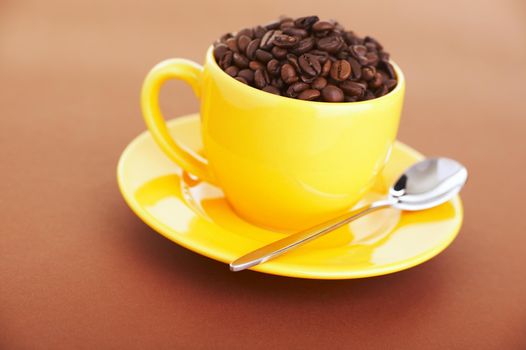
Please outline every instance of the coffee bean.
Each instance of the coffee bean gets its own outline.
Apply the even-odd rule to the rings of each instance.
[[[273,58],[272,54],[271,54],[267,51],[261,49],[257,49],[255,55],[256,59],[263,63],[267,63],[269,61]]]
[[[299,99],[304,100],[311,101],[316,99],[320,96],[320,92],[319,90],[311,89],[307,89],[300,93],[298,96]]]
[[[225,34],[220,37],[220,41],[221,43],[225,43],[227,39],[228,39],[233,37],[232,33],[227,33]]]
[[[214,48],[214,52],[213,50],[214,56],[214,57],[216,60],[216,62],[219,62],[223,55],[229,50],[227,45],[222,43],[218,43]]]
[[[264,26],[267,30],[273,30],[279,28],[281,21],[277,20],[279,21],[273,21],[269,23]]]
[[[283,30],[283,34],[294,36],[300,39],[307,37],[309,35],[307,30],[300,28],[294,27],[290,27]]]
[[[241,54],[237,53],[234,53],[233,56],[233,60],[235,65],[240,68],[243,69],[243,68],[247,68],[249,64],[249,59]]]
[[[249,39],[252,39],[254,35],[254,29],[252,28],[244,28],[236,33],[236,37],[239,39],[242,35],[249,37]]]
[[[284,30],[286,29],[294,26],[294,24],[293,20],[282,20],[281,24],[280,22],[280,27],[278,27],[282,30]]]
[[[364,97],[361,99],[366,100],[370,100],[375,98],[374,92],[373,94],[370,90],[367,90]]]
[[[326,87],[322,89],[321,93],[324,100],[328,102],[340,102],[344,100],[344,94],[342,90],[337,87],[333,85],[327,85]]]
[[[327,85],[327,81],[326,79],[322,77],[318,77],[312,82],[311,86],[312,88],[317,90],[321,90]]]
[[[309,54],[302,54],[298,59],[301,70],[311,76],[318,76],[321,72],[322,68],[320,63],[317,57],[313,55]]]
[[[256,26],[254,29],[254,38],[259,38],[260,40],[263,36],[267,31],[268,30],[261,26]]]
[[[312,26],[312,30],[317,31],[315,32],[328,31],[334,29],[334,24],[331,23],[326,21],[318,21]]]
[[[381,51],[380,53],[379,51],[379,56],[381,61],[389,61],[390,57],[390,56],[387,52]]]
[[[274,46],[271,51],[272,55],[277,59],[284,59],[288,53],[287,49],[278,47],[279,46]]]
[[[324,77],[328,76],[329,73],[332,67],[332,61],[330,60],[326,60],[322,67],[322,69],[321,76]]]
[[[311,50],[309,53],[314,55],[317,56],[317,57],[321,64],[323,64],[329,59],[329,55],[327,52],[320,50]]]
[[[293,84],[288,88],[291,88],[294,92],[298,93],[303,91],[309,88],[309,84],[308,84],[304,82],[297,82]]]
[[[393,79],[388,79],[390,80],[385,81],[385,85],[390,92],[397,84],[397,81]]]
[[[279,30],[269,30],[269,31],[265,33],[261,40],[260,44],[260,48],[266,50],[270,50],[274,44],[273,43],[274,39],[277,35],[281,35],[283,33]]]
[[[227,46],[228,46],[230,50],[237,53],[239,50],[237,44],[237,40],[234,38],[230,38],[225,41],[225,42]]]
[[[375,45],[376,49],[376,50],[381,51],[383,50],[383,46],[376,40],[373,37],[367,36],[364,39],[364,43],[370,43]]]
[[[285,48],[289,48],[295,46],[298,42],[299,41],[297,37],[284,34],[280,34],[282,35],[276,35],[273,40],[273,44],[279,47]]]
[[[273,86],[280,90],[284,87],[284,83],[280,77],[275,77],[277,78],[272,79],[271,83],[272,85]]]
[[[249,84],[248,83],[244,78],[240,77],[236,77],[235,79],[245,84]]]
[[[249,68],[254,71],[259,69],[263,69],[265,67],[261,62],[257,61],[250,61],[249,64]]]
[[[248,45],[251,41],[251,39],[250,37],[245,35],[241,35],[238,39],[238,43],[237,44],[239,49],[241,53],[245,53]]]
[[[261,40],[262,39],[254,39],[247,45],[246,50],[246,56],[251,60],[253,60],[255,57],[255,53],[256,51],[259,47]]]
[[[280,70],[280,64],[278,60],[276,59],[271,59],[267,64],[267,70],[270,75],[275,75],[279,74]]]
[[[357,96],[351,96],[345,95],[344,100],[346,102],[355,102],[359,100],[359,97]]]
[[[286,59],[287,57],[287,60],[293,67],[297,72],[301,72],[299,71],[301,70],[298,62],[298,58],[295,55],[291,54],[287,54]]]
[[[267,92],[270,93],[277,95],[281,95],[280,90],[274,86],[270,85],[266,85],[262,90]]]
[[[345,94],[352,96],[362,96],[365,92],[367,86],[364,85],[356,82],[350,81],[347,80],[339,84],[339,87],[343,90]]]
[[[351,66],[349,62],[345,60],[339,60],[335,62],[332,65],[330,73],[331,78],[337,81],[343,81],[350,77],[351,73]]]
[[[318,49],[329,52],[330,53],[336,53],[341,47],[343,43],[343,39],[339,36],[330,36],[319,39],[316,44]]]
[[[299,80],[296,72],[292,65],[288,63],[287,63],[283,65],[282,65],[280,73],[282,80],[287,84],[291,84]]]
[[[301,17],[295,20],[294,23],[297,27],[305,29],[310,29],[314,23],[315,23],[319,20],[318,16],[308,16],[306,17]]]
[[[254,78],[254,84],[257,88],[261,89],[267,85],[267,81],[266,81],[263,69],[259,69],[255,71]]]
[[[383,77],[380,73],[377,72],[374,76],[374,77],[368,84],[371,88],[375,89],[381,86],[383,82],[384,78]]]
[[[303,53],[305,53],[309,51],[314,47],[315,43],[315,39],[311,37],[309,37],[299,41],[298,45],[294,48],[293,52],[299,55]]]
[[[347,59],[351,66],[352,76],[353,79],[358,80],[360,79],[362,75],[362,71],[361,66],[354,58],[349,58]]]
[[[254,78],[254,72],[250,69],[241,69],[237,74],[238,77],[240,77],[244,78],[247,82],[251,84],[253,82]]]
[[[233,77],[236,77],[238,75],[239,69],[235,66],[230,66],[224,70],[227,74]]]
[[[367,59],[367,65],[376,65],[379,61],[378,55],[374,52],[367,52],[365,55],[365,56]]]
[[[225,69],[228,67],[232,64],[233,55],[232,51],[227,51],[221,58],[219,64],[221,68]]]
[[[361,45],[354,45],[350,46],[350,52],[353,57],[359,60],[361,56],[363,58],[367,52],[367,48],[365,46]]]
[[[316,76],[311,76],[307,74],[301,74],[300,76],[300,80],[306,83],[311,84],[316,78]]]
[[[384,84],[380,86],[374,93],[376,97],[380,97],[388,93],[388,90],[385,84]]]
[[[369,81],[374,78],[374,77],[376,73],[376,69],[373,67],[369,67],[367,66],[362,68],[362,77],[365,81]]]
[[[396,79],[396,74],[393,66],[387,61],[381,61],[380,64],[381,66],[388,75],[389,78],[392,79]]]

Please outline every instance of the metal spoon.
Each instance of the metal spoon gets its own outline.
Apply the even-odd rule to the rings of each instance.
[[[258,265],[276,257],[317,238],[373,211],[389,207],[410,211],[417,211],[431,208],[439,205],[449,200],[460,191],[467,179],[468,175],[467,169],[456,161],[446,158],[430,158],[417,163],[407,169],[390,189],[388,196],[385,200],[374,202],[366,206],[316,226],[288,236],[249,253],[239,258],[230,264],[230,271],[240,271]]]

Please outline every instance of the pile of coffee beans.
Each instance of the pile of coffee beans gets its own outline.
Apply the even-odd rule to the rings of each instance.
[[[244,29],[234,34],[230,33],[223,35],[214,45],[214,57],[219,66],[229,75],[241,82],[270,93],[303,100],[333,102],[352,102],[368,100],[385,95],[395,87],[397,83],[395,71],[389,61],[389,55],[378,41],[369,36],[362,38],[351,31],[347,31],[336,21],[321,21],[316,15],[294,19],[285,16],[267,25]]]

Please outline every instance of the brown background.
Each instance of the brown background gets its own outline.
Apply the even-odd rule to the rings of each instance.
[[[36,1],[1,0],[0,11],[0,349],[34,349],[261,348],[526,349],[526,215],[524,211],[526,106],[526,3],[520,0],[468,1],[277,1],[273,2],[223,1]],[[314,281],[283,278],[250,272],[233,274],[224,265],[188,251],[157,235],[130,212],[118,192],[114,171],[121,151],[144,127],[139,111],[138,96],[143,76],[152,65],[167,57],[186,57],[200,62],[208,45],[222,33],[272,19],[281,14],[302,15],[315,13],[324,18],[335,17],[348,27],[380,39],[405,71],[409,86],[399,138],[429,155],[447,155],[466,163],[472,176],[463,194],[466,218],[460,236],[448,250],[428,263],[398,274],[363,280],[337,281]],[[195,111],[198,107],[189,88],[180,83],[170,83],[163,92],[165,114],[174,116]]]

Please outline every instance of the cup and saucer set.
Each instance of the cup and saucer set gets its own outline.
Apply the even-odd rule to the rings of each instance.
[[[211,47],[207,52],[204,67],[182,58],[166,60],[154,67],[145,79],[141,99],[143,114],[149,130],[139,135],[126,147],[119,160],[117,174],[120,191],[133,212],[154,230],[174,242],[197,253],[228,264],[251,251],[385,197],[390,187],[408,167],[424,158],[419,152],[396,140],[406,84],[402,72],[393,62],[399,84],[387,95],[367,101],[335,103],[304,101],[271,94],[246,85],[230,77],[215,62]],[[389,208],[374,212],[274,259],[252,267],[253,271],[292,277],[316,279],[349,279],[383,275],[407,269],[427,261],[441,252],[454,240],[462,224],[463,213],[461,199],[457,194],[451,200],[430,209],[412,212]],[[200,114],[187,115],[165,122],[159,108],[158,97],[161,86],[167,79],[178,79],[187,82],[201,102]]]

